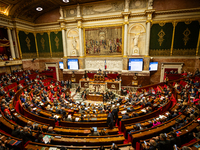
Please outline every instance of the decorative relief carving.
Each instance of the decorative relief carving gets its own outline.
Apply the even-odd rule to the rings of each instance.
[[[59,48],[59,38],[56,36],[55,40],[57,49]]]
[[[185,47],[187,43],[190,38],[189,37],[189,36],[191,33],[189,29],[188,28],[183,32],[184,38],[183,39]]]
[[[146,8],[148,4],[148,1],[147,3],[148,0],[131,0],[130,5],[130,9],[137,9],[142,8]]]
[[[67,43],[68,55],[71,56],[78,56],[79,46],[79,37],[78,30],[76,29],[70,29],[67,34],[67,41],[68,45]]]
[[[26,41],[28,49],[29,49],[29,51],[31,46],[29,37],[27,37],[25,41]]]
[[[43,37],[41,40],[41,45],[44,51],[45,45],[45,41]]]
[[[137,24],[133,24],[129,29],[128,39],[128,43],[129,55],[136,55],[143,54],[145,47],[144,48],[145,44],[145,34],[143,34],[145,31],[145,27],[141,24],[135,23]]]
[[[82,15],[90,15],[108,12],[123,11],[124,7],[124,1],[119,1],[115,2],[112,2],[104,4],[103,3],[90,5],[86,6],[83,6],[82,9]]]
[[[86,69],[94,70],[98,70],[100,68],[102,70],[106,69],[104,68],[105,66],[105,61],[104,59],[100,60],[95,60],[97,59],[91,60],[92,59],[88,60],[85,60],[85,63]],[[122,60],[106,60],[107,70],[122,70]]]
[[[165,35],[165,33],[162,28],[161,30],[158,34],[159,37],[158,41],[160,46],[161,46],[164,40],[163,36],[164,38]]]

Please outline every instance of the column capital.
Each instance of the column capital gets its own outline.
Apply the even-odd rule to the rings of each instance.
[[[81,17],[75,17],[74,19],[77,21],[82,21],[84,19]]]
[[[63,30],[68,30],[66,28],[62,27],[62,28],[59,29]]]
[[[11,30],[13,29],[10,27],[6,27],[6,29]]]
[[[148,22],[152,23],[152,20],[147,20],[146,23],[150,23]]]
[[[80,20],[78,21],[77,22],[77,28],[83,28],[82,25],[82,21]]]
[[[132,13],[128,12],[122,12],[121,14],[124,16],[128,16]]]
[[[145,10],[145,14],[152,14],[156,11],[153,9],[149,10]]]

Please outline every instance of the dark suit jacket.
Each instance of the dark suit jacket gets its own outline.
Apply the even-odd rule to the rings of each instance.
[[[176,143],[177,147],[181,147],[181,141],[180,137],[174,137],[170,139],[170,142],[173,147]]]
[[[173,147],[172,148],[169,140],[164,140],[166,141],[160,141],[158,144],[158,150],[174,150]]]
[[[30,131],[31,132],[26,132],[22,131],[20,135],[20,139],[21,137],[24,143],[25,143],[29,141],[32,141],[33,135],[32,137],[32,132]]]

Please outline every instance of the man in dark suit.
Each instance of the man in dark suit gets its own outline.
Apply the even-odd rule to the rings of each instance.
[[[24,127],[22,132],[20,134],[20,138],[22,138],[23,142],[26,143],[29,141],[32,141],[32,137],[33,138],[31,129],[27,128],[29,127]]]
[[[150,144],[149,149],[147,145],[145,145],[145,150],[156,150],[157,148],[157,144],[155,140],[150,140]]]
[[[168,138],[164,135],[166,134],[161,133],[158,140],[159,141],[158,145],[158,149],[161,150],[174,150],[172,146],[171,145],[170,141],[166,139]]]
[[[181,138],[176,136],[178,135],[173,131],[171,131],[170,134],[172,137],[170,138],[170,142],[172,147],[175,145],[177,145],[177,147],[181,147]]]
[[[112,114],[114,117],[115,123],[116,125],[116,121],[118,125],[117,119],[118,121],[118,116],[119,108],[118,107],[112,110]]]
[[[107,123],[108,127],[112,129],[114,124],[113,117],[112,113],[110,111],[107,118]]]
[[[19,125],[15,125],[14,128],[14,129],[11,134],[11,135],[15,137],[20,138],[20,132],[21,134],[20,127]]]

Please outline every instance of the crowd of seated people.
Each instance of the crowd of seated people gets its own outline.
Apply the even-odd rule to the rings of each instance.
[[[0,54],[0,61],[2,61],[13,60],[11,56],[9,58],[5,53],[4,55]]]
[[[123,105],[126,109],[125,108],[126,112],[122,114],[122,120],[131,118],[143,115],[149,113],[162,106],[166,104],[172,95],[169,87],[164,87],[162,91],[156,91],[152,88],[135,93],[135,92],[128,94],[128,98],[120,97],[116,100],[112,100],[104,105],[98,105],[83,103],[78,103],[74,101],[69,91],[67,91],[67,83],[55,82],[51,81],[50,85],[45,86],[43,81],[44,77],[37,77],[40,78],[33,81],[26,76],[30,73],[26,72],[21,76],[16,76],[16,80],[10,80],[14,75],[9,75],[7,74],[2,76],[2,87],[9,85],[8,82],[11,82],[11,84],[19,78],[19,80],[26,80],[28,84],[35,82],[33,85],[29,85],[23,92],[23,93],[20,97],[20,99],[23,104],[23,106],[36,115],[40,115],[38,112],[33,110],[35,106],[36,107],[52,112],[52,116],[50,118],[54,119],[58,121],[56,114],[63,114],[63,120],[70,121],[76,121],[76,116],[72,116],[75,114],[70,114],[64,109],[71,109],[72,106],[78,108],[77,112],[81,114],[79,121],[88,121],[84,118],[89,118],[88,115],[92,116],[91,115],[88,110],[94,110],[94,108],[97,108],[99,112],[107,114],[107,118],[109,118],[109,126],[112,128],[118,120],[119,107]],[[167,116],[158,118],[152,121],[153,127],[157,126],[172,118],[177,116],[180,113],[184,114],[187,118],[184,120],[176,120],[176,123],[172,130],[170,140],[176,139],[176,135],[172,132],[182,127],[196,118],[199,115],[200,101],[195,99],[199,98],[199,86],[197,81],[189,79],[184,79],[188,86],[181,86],[180,91],[181,100],[180,98],[177,109],[173,111],[169,111]],[[41,129],[31,125],[29,122],[22,130],[16,126],[13,135],[17,135],[25,141],[30,141],[28,140],[39,142],[37,143],[43,142],[42,137],[42,133]],[[1,102],[1,110],[4,114],[7,119],[15,121],[14,116],[12,116],[8,107],[9,103],[14,95],[15,91],[11,90],[7,92],[2,88],[0,92],[1,96],[6,96]],[[158,137],[154,137],[150,142],[150,145],[155,146],[159,149],[163,149],[163,143],[168,143],[168,149],[173,147],[169,147],[171,141],[166,141],[166,138],[162,134]],[[143,113],[139,114],[133,109],[137,106],[140,106]],[[48,129],[47,133],[56,134],[51,125]],[[38,130],[37,136],[33,138],[32,130]],[[134,126],[134,131],[130,131],[132,132],[137,131],[143,129],[136,126]],[[18,84],[17,89],[18,90],[22,89],[24,85]],[[99,133],[95,133],[91,127],[91,135],[99,135]],[[92,115],[97,117],[95,110]],[[198,133],[193,135],[198,139]],[[155,103],[157,99],[159,99],[159,103]],[[189,105],[190,102],[196,105]],[[177,90],[179,90],[177,85]],[[197,95],[192,95],[194,93]]]
[[[152,150],[156,149],[161,150],[174,150],[174,145],[175,145],[180,148],[183,143],[181,143],[181,138],[177,137],[177,133],[175,131],[179,130],[182,127],[186,125],[191,122],[196,122],[196,119],[199,115],[200,104],[199,97],[199,87],[198,80],[195,81],[195,80],[191,78],[187,78],[183,80],[180,81],[184,81],[180,83],[176,81],[175,86],[174,86],[180,96],[176,105],[179,107],[174,111],[178,112],[176,114],[172,114],[169,116],[174,117],[181,113],[181,114],[185,115],[185,119],[176,119],[175,125],[172,128],[169,137],[162,133],[160,136],[153,137],[150,141],[149,139],[148,147],[147,144],[144,144],[144,148],[147,150]],[[199,125],[196,130],[197,130],[197,134],[193,132],[193,135],[189,134],[187,135],[187,139],[199,138],[199,133],[200,129]],[[183,149],[182,150],[190,149],[189,147],[185,146],[181,148]],[[135,127],[135,129],[139,129]]]

